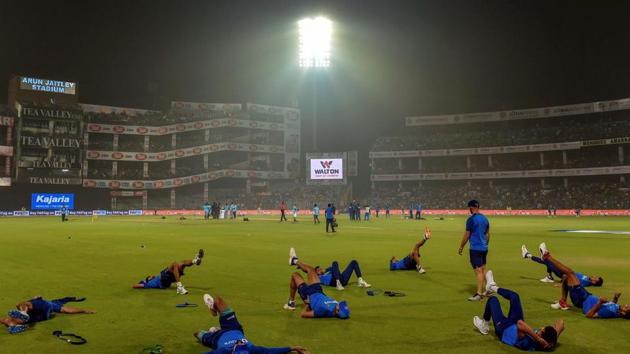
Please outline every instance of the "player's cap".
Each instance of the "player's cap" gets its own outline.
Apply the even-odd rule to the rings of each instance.
[[[350,310],[348,306],[346,301],[341,301],[339,304],[338,317],[342,319],[346,319],[350,317]]]
[[[479,208],[480,205],[478,201],[473,199],[474,200],[470,200],[467,205],[469,206],[467,207],[474,207]]]

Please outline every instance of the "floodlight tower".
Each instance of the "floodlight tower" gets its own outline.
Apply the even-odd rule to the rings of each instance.
[[[299,67],[305,70],[323,70],[330,66],[332,27],[332,23],[329,19],[319,16],[320,17],[306,18],[298,21],[299,47],[298,63]],[[317,108],[317,79],[314,74],[312,78],[313,84],[313,146],[314,150],[318,150],[318,140],[317,127],[318,123]]]

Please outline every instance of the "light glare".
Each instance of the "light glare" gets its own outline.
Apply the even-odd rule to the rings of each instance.
[[[329,19],[322,17],[308,18],[303,19],[298,22],[299,36],[299,66],[305,68],[317,67],[324,68],[329,67],[330,63],[332,25],[332,23]]]

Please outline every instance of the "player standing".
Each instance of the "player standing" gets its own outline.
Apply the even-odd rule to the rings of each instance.
[[[483,293],[486,269],[486,262],[488,251],[488,247],[490,236],[489,230],[490,226],[487,218],[483,214],[479,213],[479,202],[476,200],[470,200],[468,203],[469,211],[471,215],[467,220],[466,225],[466,230],[463,237],[458,252],[461,256],[464,246],[470,241],[469,251],[470,257],[470,262],[474,270],[476,276],[477,288],[476,293],[467,299],[470,301],[481,301],[483,298]]]
[[[319,217],[320,213],[320,209],[318,205],[316,204],[314,204],[313,211],[312,209],[313,215],[314,224],[319,224],[320,222]]]

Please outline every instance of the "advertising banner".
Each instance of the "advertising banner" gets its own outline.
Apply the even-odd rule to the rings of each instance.
[[[612,166],[610,167],[605,167],[574,169],[525,170],[480,172],[436,173],[422,174],[418,173],[414,174],[374,174],[370,177],[372,181],[405,181],[428,180],[457,180],[480,179],[522,178],[560,177],[579,176],[602,175],[630,174],[630,166]]]
[[[0,116],[0,126],[13,126],[14,124],[14,118],[12,117]]]
[[[262,153],[283,153],[283,147],[275,145],[264,145],[228,142],[212,144],[182,149],[160,152],[132,152],[110,151],[87,150],[87,156],[88,160],[108,160],[131,161],[147,161],[149,162],[171,160],[184,157],[195,156],[223,151],[261,152]]]
[[[558,151],[563,150],[571,150],[578,149],[584,146],[597,145],[601,145],[606,142],[620,144],[625,143],[625,139],[630,143],[630,138],[616,138],[617,139],[610,139],[596,140],[588,142],[575,142],[553,143],[538,144],[489,147],[469,148],[447,149],[420,150],[414,151],[410,150],[398,151],[389,151],[369,152],[369,158],[392,158],[415,157],[430,157],[471,155],[502,154],[528,152]]]
[[[18,111],[19,117],[50,119],[61,119],[78,120],[82,119],[83,115],[80,111],[57,107],[58,106],[44,107],[33,107],[26,105],[21,105]]]
[[[266,130],[283,131],[286,129],[284,123],[274,123],[232,118],[221,118],[216,119],[176,124],[160,126],[113,125],[109,124],[91,123],[87,124],[87,131],[91,133],[121,134],[124,135],[164,135],[183,132],[205,129],[214,129],[226,127],[235,127]]]
[[[232,112],[242,111],[242,105],[233,103],[201,103],[195,102],[175,101],[171,101],[171,109],[175,111],[209,111]]]
[[[129,189],[161,189],[178,187],[186,185],[216,180],[222,178],[236,178],[259,179],[286,179],[290,177],[287,172],[262,171],[241,170],[219,170],[206,173],[183,177],[160,180],[110,180],[88,179],[83,180],[83,186],[89,188]]]
[[[33,193],[31,196],[31,210],[56,210],[60,209],[65,206],[69,209],[74,209],[74,194],[59,194],[37,193]]]
[[[335,158],[328,158],[324,159],[310,159],[310,179],[315,180],[326,180],[330,179],[337,180],[344,178],[343,171],[343,159]]]

